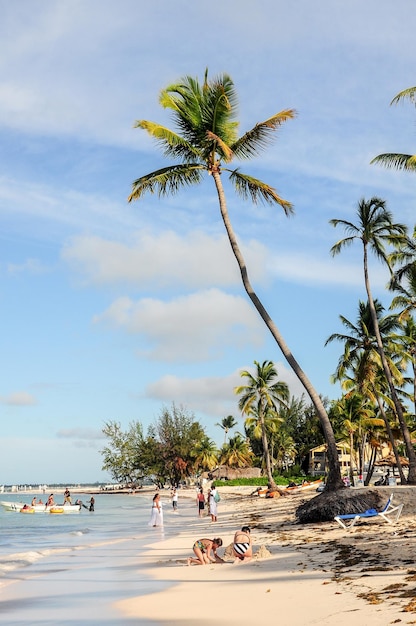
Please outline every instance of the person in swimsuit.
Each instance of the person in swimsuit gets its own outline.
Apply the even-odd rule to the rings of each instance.
[[[233,544],[233,550],[235,558],[235,562],[247,561],[251,559],[253,555],[252,550],[252,541],[250,532],[250,528],[247,526],[243,526],[240,530],[235,533]]]
[[[196,502],[197,502],[198,509],[198,513],[199,517],[203,517],[204,516],[205,504],[205,497],[202,488],[200,488],[198,493],[197,494]]]
[[[201,565],[218,562],[222,563],[224,561],[217,554],[217,548],[222,546],[223,543],[221,538],[208,539],[204,538],[196,541],[193,546],[193,552],[197,558],[189,557],[187,561],[188,565],[194,564]]]
[[[46,507],[51,507],[55,505],[54,498],[53,494],[49,494],[51,495],[49,496],[46,504]]]

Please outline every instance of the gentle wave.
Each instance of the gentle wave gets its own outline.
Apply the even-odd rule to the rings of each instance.
[[[0,576],[3,576],[7,573],[16,569],[26,567],[35,563],[39,560],[50,554],[51,552],[49,549],[44,551],[31,551],[13,554],[7,556],[0,559]]]

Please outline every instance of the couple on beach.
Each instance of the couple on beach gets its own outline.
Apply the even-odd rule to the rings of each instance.
[[[209,514],[213,523],[219,521],[217,517],[218,513],[217,505],[220,500],[219,494],[214,483],[208,491],[207,499]],[[197,504],[199,517],[203,517],[205,508],[205,498],[202,487],[197,492],[196,502]]]
[[[213,563],[223,563],[224,561],[217,553],[217,549],[224,544],[221,538],[208,539],[204,538],[196,541],[193,546],[193,552],[197,558],[190,557],[186,560],[188,565],[194,564],[201,565]],[[249,561],[252,557],[252,546],[251,531],[248,526],[243,526],[240,530],[236,531],[232,545],[232,550],[235,562]]]

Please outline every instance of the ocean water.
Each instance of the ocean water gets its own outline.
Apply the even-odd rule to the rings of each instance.
[[[54,514],[44,513],[25,514],[7,511],[0,506],[0,616],[3,624],[18,624],[28,626],[79,624],[111,625],[132,624],[114,610],[113,605],[118,600],[160,590],[162,583],[155,582],[140,566],[140,558],[145,546],[177,531],[181,521],[172,515],[167,493],[163,506],[165,514],[165,528],[149,528],[152,495],[99,494],[95,496],[95,512],[82,508],[79,514]],[[25,496],[14,494],[0,494],[0,500],[30,502],[35,493]],[[86,503],[90,496],[78,496]],[[146,624],[135,619],[136,624]],[[169,522],[167,529],[166,522],[168,516]]]

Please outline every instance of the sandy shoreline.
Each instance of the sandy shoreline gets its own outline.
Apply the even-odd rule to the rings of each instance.
[[[416,524],[413,514],[416,502],[416,487],[380,488],[386,500],[392,491],[396,500],[405,504],[401,519],[393,526],[377,520],[368,520],[347,533],[333,522],[308,525],[295,524],[294,511],[301,502],[317,494],[301,493],[278,499],[251,498],[246,495],[252,488],[228,488],[220,488],[219,521],[214,525],[207,517],[200,519],[191,505],[195,495],[194,490],[183,490],[180,495],[179,514],[184,517],[180,533],[170,537],[155,537],[155,542],[150,543],[141,563],[153,579],[171,585],[162,592],[122,600],[115,605],[125,617],[141,624],[198,624],[202,626],[230,624],[251,625],[260,619],[277,619],[282,626],[302,626],[316,624],[331,626],[349,626],[352,620],[358,626],[382,626],[393,623],[416,624]],[[186,566],[186,557],[191,555],[191,546],[197,538],[221,536],[226,547],[231,541],[235,530],[244,524],[251,525],[255,553],[265,546],[270,554],[265,558],[254,558],[251,562],[236,565],[231,562],[209,566]],[[169,495],[162,492],[167,507]]]

